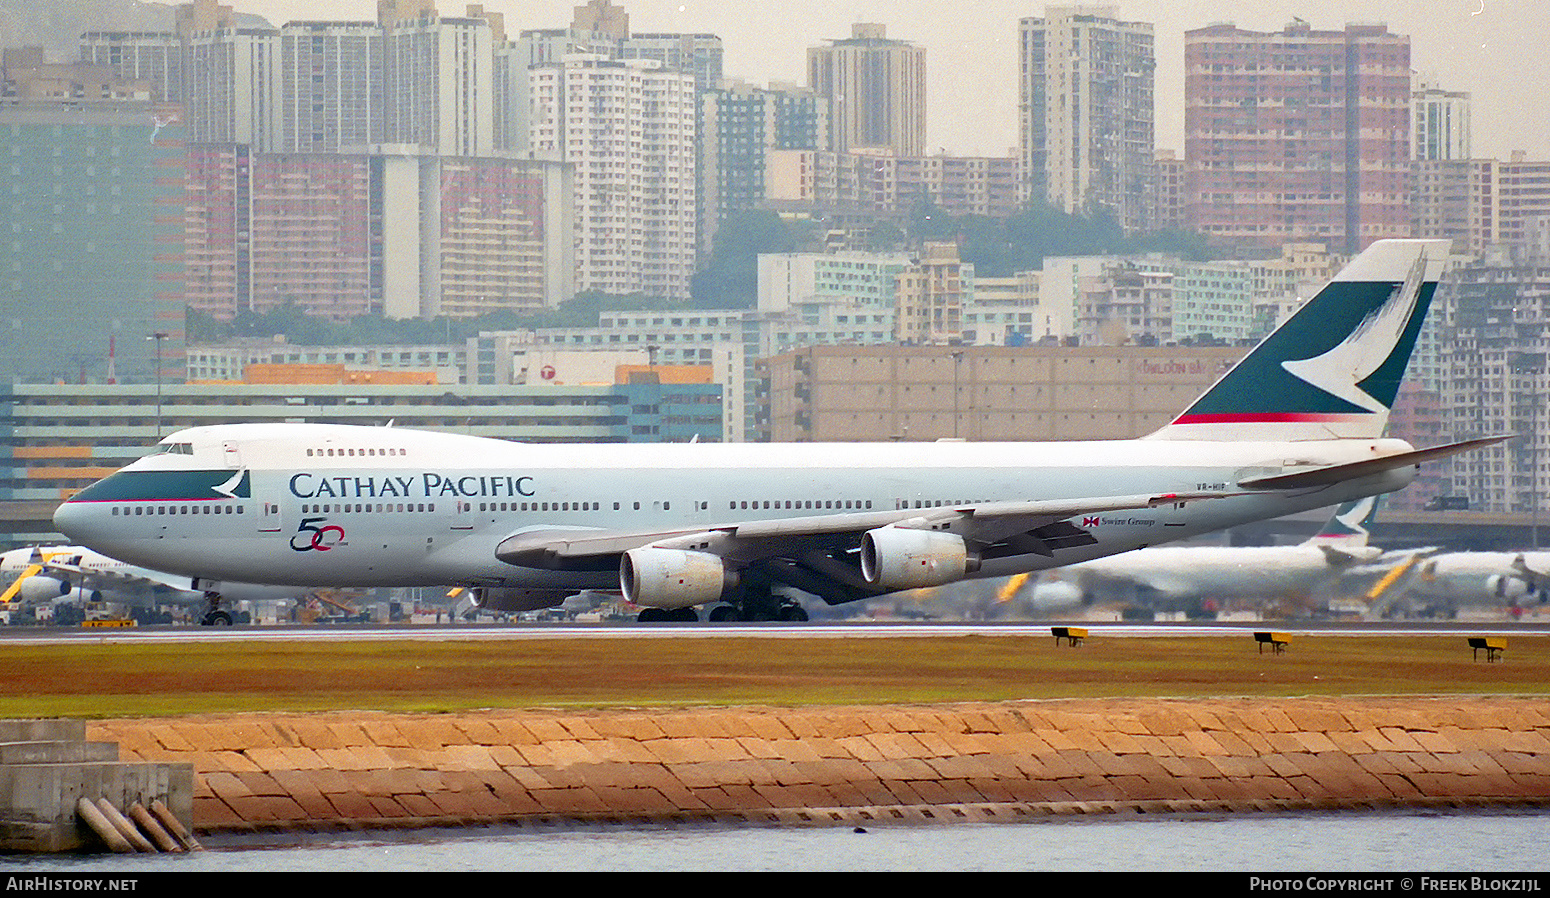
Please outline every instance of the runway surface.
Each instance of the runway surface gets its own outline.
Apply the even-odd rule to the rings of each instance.
[[[775,639],[841,638],[1052,637],[1051,627],[1061,623],[971,623],[633,624],[398,625],[257,626],[247,627],[142,627],[117,629],[9,628],[0,631],[0,644],[126,643],[224,641],[447,641],[470,640],[683,639],[752,638]],[[1550,624],[1495,622],[1390,622],[1367,624],[1344,622],[1265,622],[1253,625],[1196,623],[1170,624],[1091,623],[1075,621],[1069,625],[1088,628],[1090,638],[1229,637],[1242,639],[1266,630],[1309,636],[1363,637],[1512,635],[1517,636],[1550,636]]]

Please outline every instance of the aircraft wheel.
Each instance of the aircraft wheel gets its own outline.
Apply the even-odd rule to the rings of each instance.
[[[642,623],[654,623],[665,622],[667,619],[666,613],[663,609],[647,607],[641,610],[637,617],[637,622]]]
[[[735,607],[725,604],[720,604],[715,606],[710,610],[708,618],[710,622],[734,622],[739,620],[740,616]]]
[[[669,620],[676,622],[692,623],[699,621],[699,615],[694,607],[684,607],[686,608],[677,609],[669,613]]]
[[[805,622],[809,620],[809,616],[805,610],[801,605],[794,603],[783,605],[780,611],[780,620],[790,622]]]
[[[202,620],[202,624],[208,626],[231,626],[233,622],[231,615],[223,610],[209,612]]]

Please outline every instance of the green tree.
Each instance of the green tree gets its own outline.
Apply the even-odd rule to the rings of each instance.
[[[797,248],[797,234],[779,214],[765,210],[745,210],[732,213],[717,231],[713,249],[703,268],[692,277],[690,305],[695,308],[752,308],[758,303],[757,258],[760,253],[791,253]]]

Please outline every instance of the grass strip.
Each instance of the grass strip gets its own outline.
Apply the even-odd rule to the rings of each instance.
[[[1260,653],[1250,637],[1092,638],[1080,647],[1057,646],[1052,638],[1013,636],[851,638],[612,639],[414,642],[205,642],[185,644],[8,645],[0,655],[0,715],[8,717],[74,717],[167,716],[254,711],[296,712],[364,709],[407,712],[455,712],[481,708],[572,708],[919,703],[1067,698],[1497,694],[1550,694],[1550,637],[1512,636],[1504,662],[1476,661],[1462,636],[1359,637],[1298,635],[1285,654]]]

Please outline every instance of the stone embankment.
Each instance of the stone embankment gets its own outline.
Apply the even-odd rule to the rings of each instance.
[[[1337,699],[1075,700],[907,706],[594,711],[495,711],[461,714],[350,713],[234,715],[165,720],[106,720],[89,724],[87,738],[118,743],[124,760],[192,762],[195,772],[193,816],[197,831],[426,826],[494,822],[727,822],[784,824],[1019,820],[1042,814],[1550,804],[1550,704],[1542,698],[1448,697]]]

